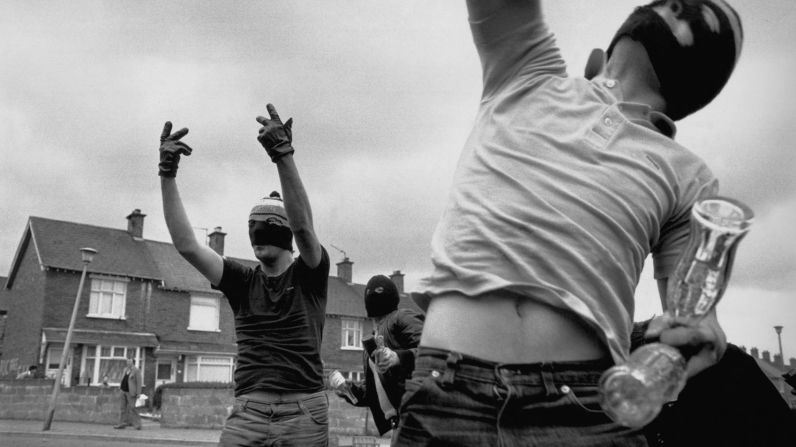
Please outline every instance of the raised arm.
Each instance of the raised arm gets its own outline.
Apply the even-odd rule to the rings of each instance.
[[[308,196],[302,182],[293,157],[294,149],[292,145],[292,118],[283,124],[273,104],[268,104],[267,108],[270,119],[261,116],[256,119],[263,126],[260,130],[258,139],[265,149],[277,167],[283,196],[283,201],[289,224],[301,257],[305,264],[311,268],[315,268],[320,264],[322,257],[321,246],[314,231],[311,208]]]
[[[520,7],[530,7],[536,15],[540,13],[540,0],[467,0],[467,7],[470,21],[473,22],[482,20],[490,16],[501,9],[505,8]]]
[[[223,271],[223,260],[221,256],[211,249],[197,241],[180,196],[176,181],[176,173],[180,155],[190,155],[192,150],[189,146],[179,140],[188,133],[187,127],[171,134],[172,122],[166,122],[161,137],[159,173],[161,180],[161,186],[163,209],[166,222],[174,246],[182,256],[214,285],[218,285],[221,279]]]
[[[468,18],[473,38],[482,65],[483,99],[491,98],[512,82],[526,82],[540,74],[566,75],[566,66],[551,33],[543,21],[540,0],[467,0]]]

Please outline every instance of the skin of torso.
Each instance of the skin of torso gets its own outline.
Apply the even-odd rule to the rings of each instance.
[[[572,314],[504,291],[496,291],[473,298],[455,292],[438,296],[430,301],[420,346],[449,350],[491,361],[502,363],[532,363],[546,361],[575,361],[599,359],[610,355],[595,333]]]

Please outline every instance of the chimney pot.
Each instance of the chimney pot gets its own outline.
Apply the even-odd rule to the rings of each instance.
[[[225,239],[226,233],[222,232],[222,227],[218,226],[214,228],[213,232],[208,235],[208,246],[217,253],[222,256],[224,255],[224,249]]]
[[[404,293],[404,274],[399,270],[395,270],[389,277],[396,286],[399,293]]]
[[[131,214],[126,217],[128,221],[127,231],[133,238],[138,239],[143,239],[143,230],[145,214],[142,214],[140,209],[134,209]]]
[[[348,283],[352,283],[353,273],[353,263],[348,257],[344,257],[342,261],[336,264],[337,266],[337,276]]]

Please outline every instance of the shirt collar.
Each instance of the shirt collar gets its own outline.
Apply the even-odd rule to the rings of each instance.
[[[624,101],[618,81],[600,74],[591,81],[600,86],[602,90],[608,92],[615,100],[620,111],[632,122],[643,126],[660,133],[670,138],[674,139],[676,132],[676,126],[673,120],[663,113],[653,110],[649,105]]]

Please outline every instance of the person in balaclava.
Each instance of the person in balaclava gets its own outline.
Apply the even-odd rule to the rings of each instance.
[[[397,426],[400,401],[404,391],[404,381],[411,376],[414,369],[414,356],[419,343],[423,327],[424,315],[411,308],[397,308],[400,300],[399,292],[394,282],[385,275],[375,275],[367,282],[364,294],[364,303],[367,316],[375,320],[373,335],[375,350],[363,352],[363,362],[364,380],[356,382],[347,381],[345,385],[353,395],[357,402],[353,402],[342,392],[337,393],[353,405],[369,407],[373,416],[373,420],[380,434],[383,435]]]
[[[328,406],[320,354],[327,298],[327,286],[330,260],[314,232],[310,203],[296,167],[292,142],[292,118],[283,124],[273,105],[267,104],[269,118],[257,117],[261,126],[258,139],[277,168],[284,198],[275,192],[257,202],[251,209],[248,219],[248,231],[252,248],[258,264],[253,268],[219,254],[197,241],[181,201],[176,182],[176,173],[181,155],[191,155],[192,149],[181,140],[189,131],[185,128],[172,133],[172,123],[166,122],[161,137],[159,172],[166,221],[175,249],[226,296],[235,316],[238,354],[234,375],[235,403],[220,436],[220,446],[278,445],[287,446],[326,446],[328,442]],[[300,256],[293,257],[294,242]]]
[[[743,37],[740,16],[723,0],[659,0],[636,9],[620,27],[605,52],[595,51],[583,76],[568,76],[564,59],[544,19],[540,0],[467,0],[469,23],[482,67],[483,87],[473,128],[458,161],[447,201],[431,240],[432,268],[412,296],[427,314],[412,378],[406,382],[395,446],[442,445],[647,445],[643,432],[614,423],[600,408],[598,381],[604,370],[628,358],[636,288],[646,259],[650,254],[662,299],[666,294],[666,282],[688,240],[691,208],[700,198],[718,193],[717,179],[699,156],[674,140],[675,123],[707,105],[725,86],[739,58]],[[676,347],[691,343],[688,369],[690,377],[720,360],[727,342],[713,312],[697,325],[681,326],[674,320],[658,320],[656,337]]]

